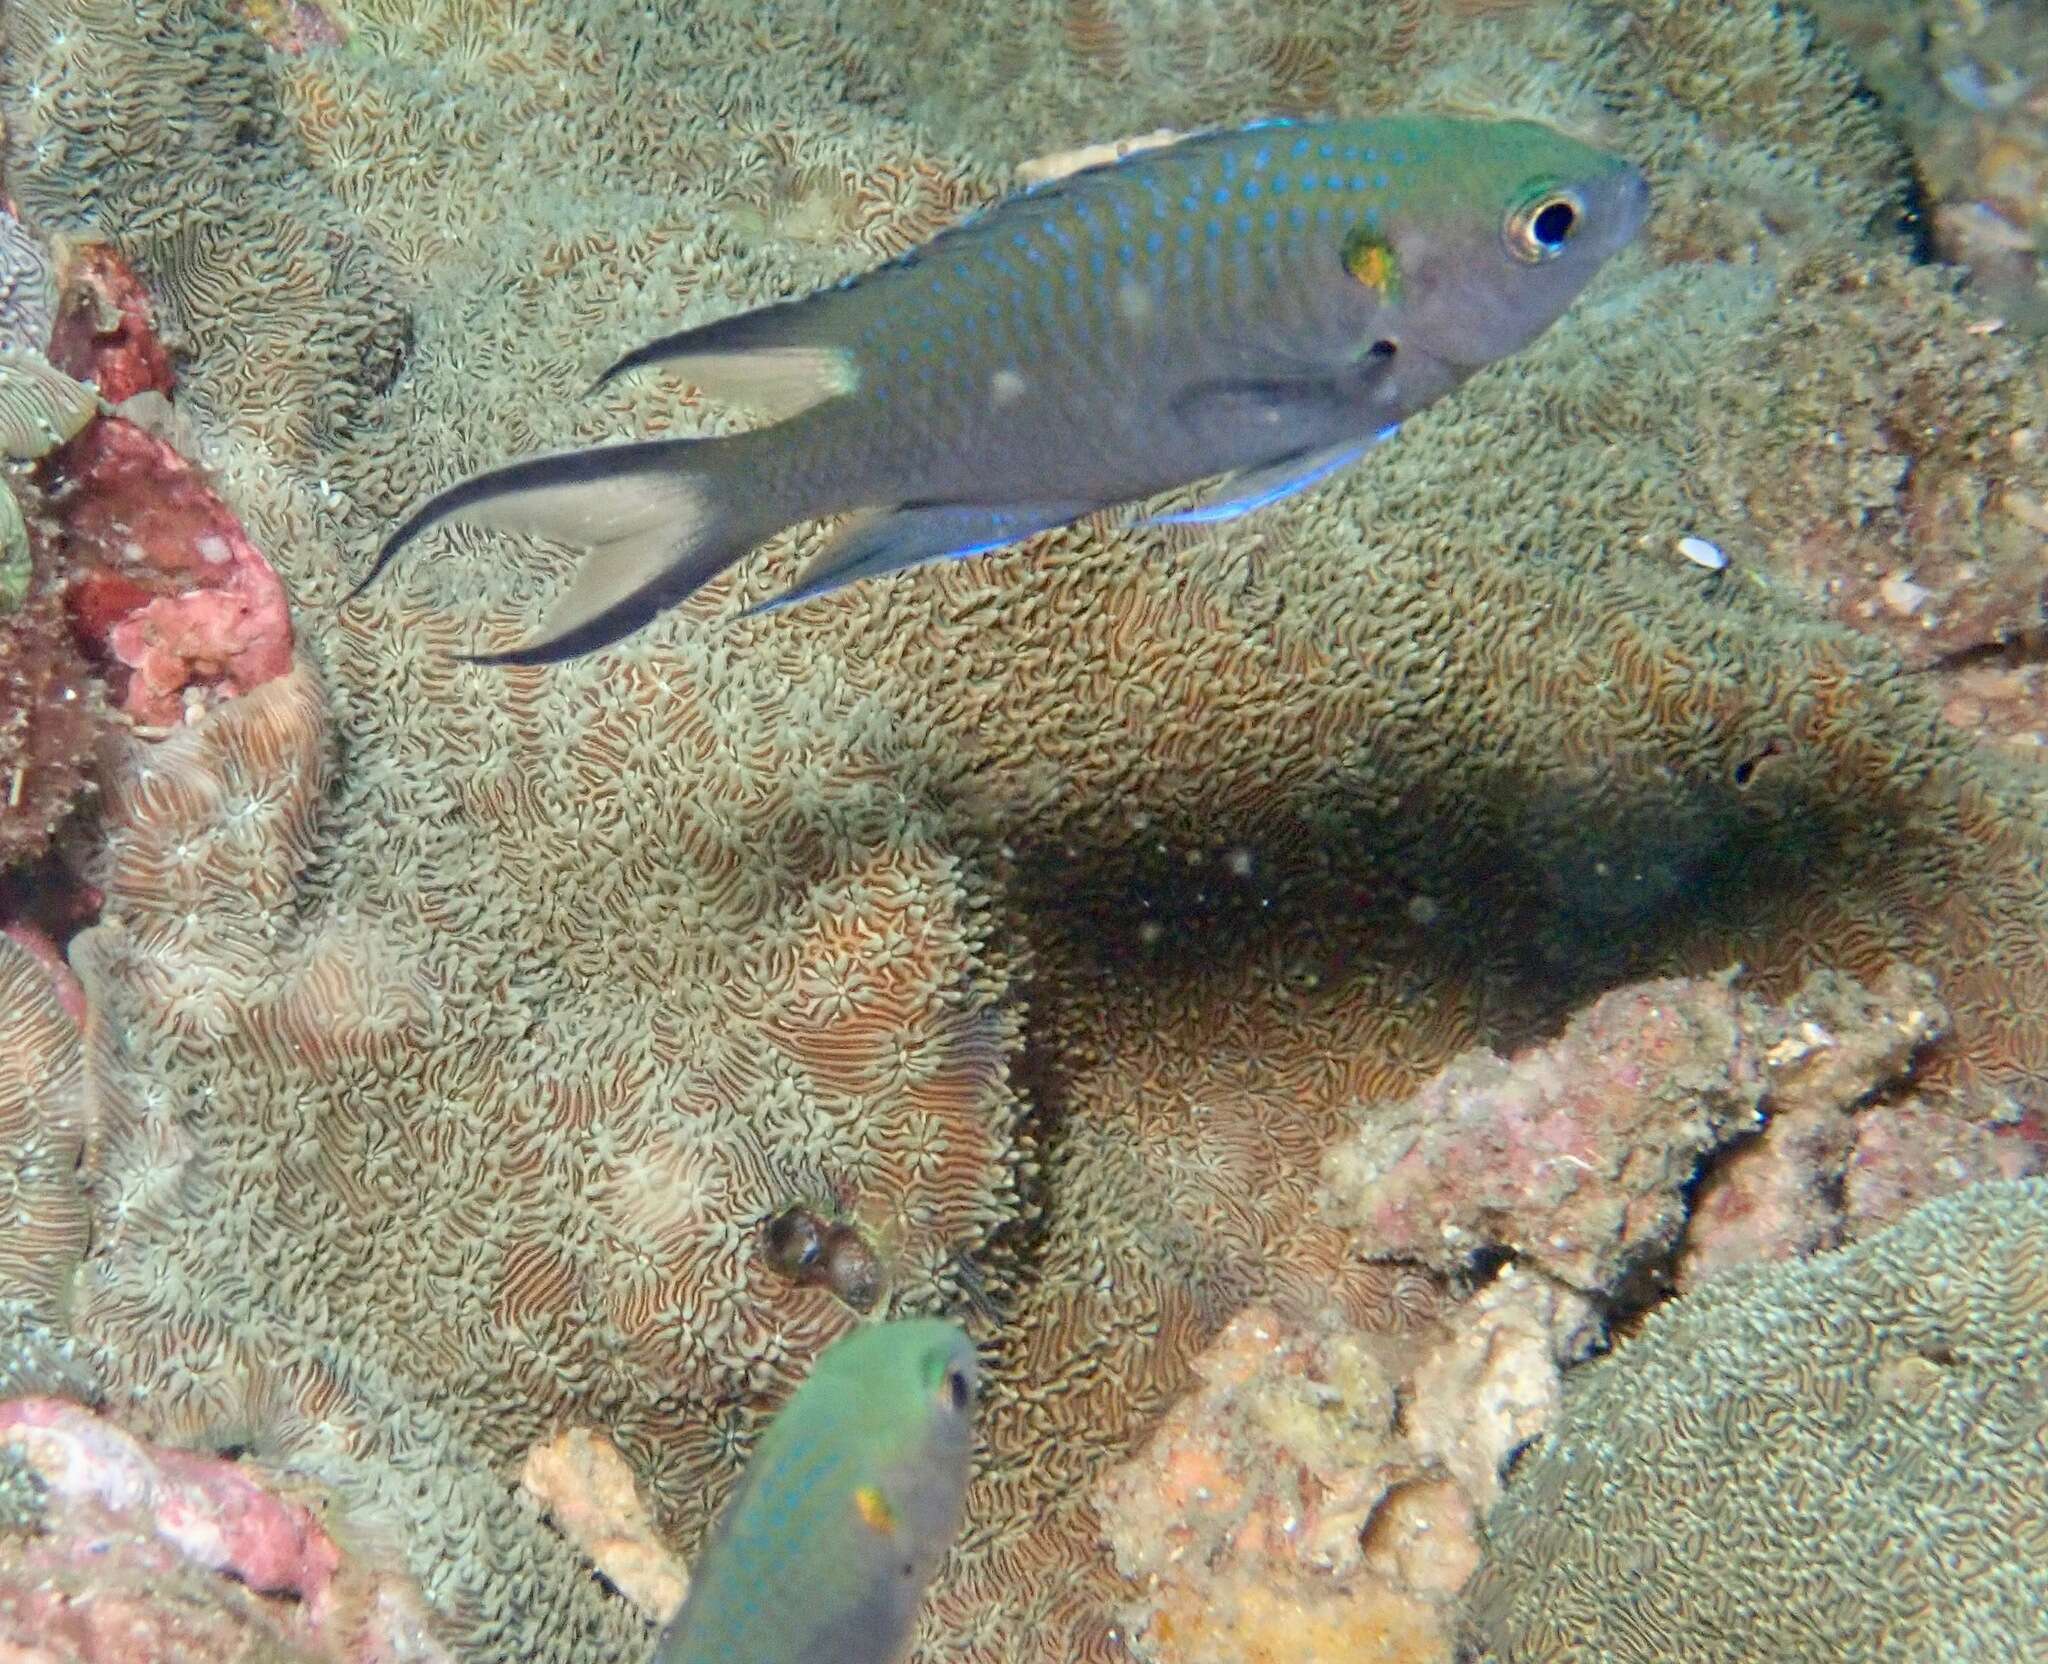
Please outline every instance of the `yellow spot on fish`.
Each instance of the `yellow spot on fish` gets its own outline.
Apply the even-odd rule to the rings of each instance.
[[[878,1487],[864,1486],[854,1492],[855,1505],[863,1522],[871,1529],[879,1533],[894,1532],[897,1523],[894,1513]]]
[[[1347,240],[1344,253],[1346,268],[1355,279],[1388,302],[1397,298],[1400,283],[1398,263],[1392,246],[1378,233],[1361,229]]]

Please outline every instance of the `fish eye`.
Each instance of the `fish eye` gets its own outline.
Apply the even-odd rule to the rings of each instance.
[[[1525,263],[1540,263],[1562,253],[1584,218],[1584,203],[1576,193],[1567,189],[1545,189],[1511,210],[1503,229],[1504,241],[1515,258]]]
[[[928,1389],[933,1391],[943,1406],[948,1406],[956,1414],[965,1413],[974,1398],[974,1380],[969,1366],[957,1360],[958,1354],[949,1348],[928,1354],[924,1360],[923,1373]]]

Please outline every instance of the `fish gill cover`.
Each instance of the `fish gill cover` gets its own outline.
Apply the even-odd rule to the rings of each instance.
[[[975,1310],[990,1377],[967,1528],[924,1617],[926,1657],[1107,1658],[1120,1596],[1086,1493],[1188,1383],[1189,1360],[1244,1299],[1330,1290],[1358,1322],[1397,1327],[1429,1302],[1309,1219],[1322,1154],[1358,1100],[1403,1095],[1465,1046],[1526,1038],[1625,972],[1750,966],[1767,991],[1828,963],[1871,977],[1900,953],[1937,965],[1954,1024],[1927,1077],[1958,1092],[2048,1093],[2048,913],[2039,787],[1949,733],[1927,682],[1777,589],[1667,557],[1678,536],[1712,535],[1746,568],[1811,539],[1908,540],[1958,479],[2042,490],[2040,386],[2016,347],[1987,334],[1900,229],[1907,164],[1843,64],[1775,3],[1467,6],[1020,4],[1000,29],[922,5],[516,7],[361,0],[274,49],[229,5],[24,5],[7,14],[7,191],[35,228],[116,239],[159,296],[200,458],[292,590],[302,662],[167,741],[122,740],[110,771],[105,919],[73,949],[85,986],[87,1258],[64,1302],[39,1281],[12,1368],[50,1373],[73,1338],[121,1421],[150,1436],[238,1446],[336,1486],[351,1511],[396,1527],[465,1659],[614,1659],[646,1629],[508,1489],[522,1456],[565,1424],[609,1428],[676,1544],[694,1553],[760,1422],[852,1315],[826,1287],[777,1275],[754,1226],[795,1206],[857,1225],[888,1262],[894,1308]],[[1074,526],[1019,554],[867,585],[794,616],[726,623],[815,552],[803,532],[614,652],[544,671],[476,669],[450,655],[517,640],[566,566],[459,533],[357,612],[336,605],[391,522],[430,489],[499,457],[635,432],[722,432],[729,420],[653,374],[580,397],[604,362],[666,329],[807,290],[910,247],[1007,186],[1018,160],[1119,134],[1322,107],[1344,115],[1423,107],[1546,119],[1646,166],[1662,206],[1646,234],[1542,341],[1419,418],[1357,474],[1215,537]],[[35,1192],[49,1243],[76,1242],[76,1197]],[[52,1149],[76,1132],[13,1118]]]

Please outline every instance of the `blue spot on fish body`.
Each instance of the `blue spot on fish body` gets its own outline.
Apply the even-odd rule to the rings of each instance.
[[[1156,255],[1164,248],[1164,236],[1156,230],[1148,234],[1146,241],[1147,252]]]
[[[1254,199],[1259,195],[1260,189],[1259,181],[1254,180],[1247,180],[1242,187],[1242,196],[1248,200]]]
[[[1231,191],[1226,187],[1219,187],[1213,192],[1212,201],[1217,205],[1222,205],[1230,201]]]
[[[1305,158],[1309,155],[1312,147],[1308,138],[1299,138],[1291,148],[1291,155],[1297,159]]]

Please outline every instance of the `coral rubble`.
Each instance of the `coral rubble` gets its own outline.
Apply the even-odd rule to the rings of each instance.
[[[587,1554],[601,1576],[658,1622],[665,1623],[682,1603],[688,1587],[688,1575],[664,1547],[635,1488],[629,1464],[600,1433],[575,1427],[530,1450],[520,1470],[520,1484],[547,1512],[552,1522]]]
[[[1841,41],[1913,148],[1927,201],[1930,240],[1944,257],[1970,270],[1973,287],[1998,314],[2037,337],[2048,332],[2048,54],[2037,8],[2026,0],[1814,0],[1813,9],[1831,36]]]

